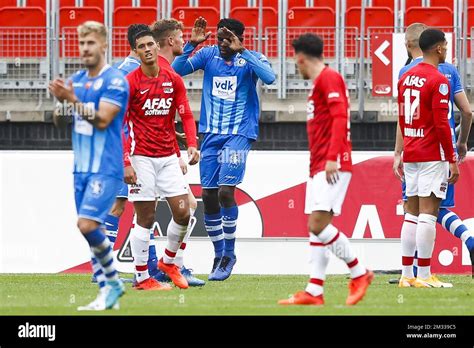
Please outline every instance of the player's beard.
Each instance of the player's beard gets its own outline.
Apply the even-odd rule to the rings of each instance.
[[[95,68],[100,62],[100,54],[98,53],[96,54],[90,54],[89,56],[85,57],[83,57],[83,64],[89,69]]]

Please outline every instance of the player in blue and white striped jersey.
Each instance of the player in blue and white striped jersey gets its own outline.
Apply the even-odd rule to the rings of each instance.
[[[184,54],[176,58],[172,66],[178,74],[184,76],[199,70],[204,70],[204,76],[199,131],[204,135],[201,147],[200,179],[203,190],[202,195],[205,211],[205,226],[214,245],[215,257],[209,280],[224,280],[228,278],[236,261],[234,249],[236,225],[238,210],[234,196],[235,186],[241,183],[244,177],[247,155],[258,135],[258,126],[260,111],[256,85],[259,78],[266,84],[272,84],[276,77],[267,59],[263,54],[246,49],[243,44],[244,25],[240,21],[228,18],[220,20],[217,27],[218,44],[200,49],[193,57],[189,58],[195,47],[206,40],[212,33],[206,31],[207,22],[201,17],[196,20],[190,41],[184,48]]]

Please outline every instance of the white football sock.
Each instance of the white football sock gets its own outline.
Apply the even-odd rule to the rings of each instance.
[[[168,242],[163,257],[163,262],[169,264],[174,263],[177,251],[178,251],[187,231],[187,225],[180,225],[176,223],[172,218],[168,226],[167,233],[167,238]]]
[[[137,224],[135,224],[130,233],[130,242],[132,254],[134,259],[135,271],[137,282],[141,282],[149,278],[149,275],[147,263],[149,254],[150,232],[150,229],[142,227]]]
[[[416,233],[417,229],[418,217],[408,213],[406,213],[405,216],[401,231],[401,239],[402,261],[402,276],[410,278],[414,278],[413,267],[414,257],[416,249]]]
[[[416,234],[416,241],[418,264],[418,272],[417,276],[425,279],[431,277],[430,263],[434,247],[436,234],[436,223],[437,217],[432,215],[426,214],[419,214],[417,227]]]
[[[310,258],[311,268],[310,279],[307,285],[305,290],[309,293],[314,296],[318,296],[323,294],[324,290],[323,288],[326,274],[326,268],[329,261],[330,254],[330,250],[326,247],[318,237],[312,233],[310,233],[310,250],[311,260]]]

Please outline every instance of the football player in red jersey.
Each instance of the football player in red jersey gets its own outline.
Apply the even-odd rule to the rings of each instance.
[[[402,75],[398,83],[399,124],[403,137],[403,156],[407,203],[405,207],[406,212],[418,218],[416,229],[410,228],[410,224],[404,222],[401,233],[405,241],[409,240],[413,243],[404,243],[402,250],[403,269],[402,278],[407,276],[405,269],[412,269],[415,247],[418,253],[418,269],[417,278],[408,280],[416,287],[452,287],[451,283],[443,283],[430,273],[430,264],[435,242],[437,216],[441,200],[446,198],[448,183],[454,184],[458,180],[459,173],[456,154],[453,147],[451,130],[448,119],[450,91],[449,80],[438,69],[438,65],[446,60],[447,42],[442,31],[435,29],[427,29],[420,34],[419,45],[423,53],[423,61]]]
[[[345,262],[350,270],[351,278],[346,305],[354,305],[363,298],[374,276],[373,272],[367,270],[357,258],[347,237],[332,224],[333,216],[339,215],[351,177],[352,166],[351,155],[349,102],[347,88],[341,75],[323,63],[323,40],[314,34],[304,34],[293,42],[298,67],[303,77],[314,81],[308,98],[307,115],[307,129],[310,153],[310,177],[307,184],[305,213],[310,214],[309,221],[312,268],[309,282],[305,290],[298,292],[288,299],[278,301],[283,305],[324,305],[323,286],[330,252]]]
[[[158,57],[158,63],[161,68],[165,69],[169,69],[174,72],[171,64],[175,58],[183,53],[184,42],[183,35],[183,23],[172,18],[170,19],[162,19],[154,22],[150,27],[156,41],[159,45],[160,49]],[[181,273],[185,276],[188,282],[189,286],[201,286],[206,285],[204,281],[195,277],[192,273],[191,269],[185,267],[183,257],[187,242],[192,232],[192,228],[189,228],[187,233],[179,249],[174,262],[181,269]],[[190,205],[190,213],[192,219],[196,219],[193,214],[197,208],[197,202],[190,188],[188,188],[188,194]],[[187,146],[185,134],[176,132],[177,140]],[[180,156],[179,161],[184,176],[187,172],[188,168],[184,160]],[[195,227],[195,224],[190,225]]]
[[[131,232],[131,246],[135,265],[136,289],[151,290],[170,289],[149,276],[147,264],[150,233],[154,220],[156,199],[160,196],[166,198],[172,213],[172,219],[168,225],[167,234],[168,241],[163,258],[158,262],[158,267],[169,276],[175,285],[184,289],[188,287],[188,283],[174,263],[174,259],[187,231],[190,219],[188,187],[180,168],[175,145],[174,117],[177,111],[183,122],[183,127],[188,140],[188,148],[189,164],[193,165],[199,162],[199,154],[197,150],[196,127],[186,94],[186,90],[182,78],[170,70],[160,68],[157,62],[159,48],[149,29],[136,35],[134,49],[141,61],[141,66],[127,76],[131,89],[127,118],[130,133],[125,152],[129,154],[129,159],[125,158],[125,180],[130,185],[129,200],[133,202],[137,217],[137,222]]]

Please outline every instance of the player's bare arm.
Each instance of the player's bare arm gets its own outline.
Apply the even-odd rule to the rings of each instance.
[[[218,30],[218,36],[223,38],[223,46],[227,47],[232,51],[237,53],[241,53],[246,49],[243,45],[241,40],[231,31],[227,28],[224,27]]]
[[[403,138],[400,126],[399,120],[397,119],[396,133],[396,137],[394,153],[393,171],[395,175],[399,180],[403,182],[404,181],[403,174],[403,162],[402,158],[403,144]]]
[[[210,31],[206,32],[207,26],[207,21],[202,17],[198,17],[200,18],[197,18],[194,24],[189,42],[195,47],[207,40],[212,34]]]
[[[329,184],[336,184],[339,179],[337,163],[336,161],[332,161],[328,160],[325,167],[326,179]]]
[[[466,95],[464,91],[459,93],[455,94],[454,99],[455,104],[461,112],[460,128],[461,128],[459,136],[457,143],[457,150],[459,158],[459,162],[462,162],[465,157],[467,153],[467,142],[469,135],[471,127],[472,121],[472,113],[470,105]]]

